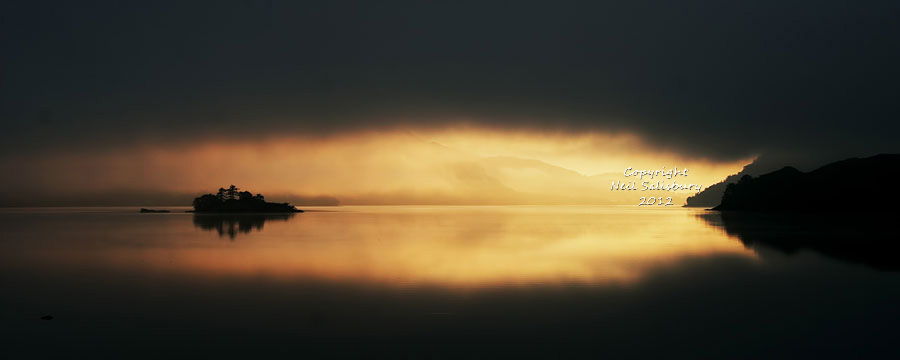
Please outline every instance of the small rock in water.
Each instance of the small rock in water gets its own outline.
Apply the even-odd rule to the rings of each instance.
[[[46,315],[41,317],[41,320],[53,320],[53,316],[51,315]]]

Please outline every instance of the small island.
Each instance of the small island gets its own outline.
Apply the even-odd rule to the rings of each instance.
[[[220,188],[216,194],[206,194],[196,198],[193,201],[194,213],[287,213],[304,212],[287,203],[278,203],[266,202],[262,194],[253,195],[250,191],[244,191],[232,184],[229,188]]]
[[[140,211],[140,213],[168,213],[171,211],[167,210],[159,210],[153,209],[141,208]]]

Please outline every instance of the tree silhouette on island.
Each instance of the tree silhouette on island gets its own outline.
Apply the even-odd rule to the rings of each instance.
[[[199,213],[265,213],[304,212],[287,203],[276,203],[266,202],[263,195],[259,194],[254,195],[249,191],[244,191],[232,184],[229,188],[220,188],[216,194],[206,194],[196,198],[193,201],[194,212]]]

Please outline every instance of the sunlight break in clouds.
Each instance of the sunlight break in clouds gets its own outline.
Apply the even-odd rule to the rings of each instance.
[[[659,196],[663,193],[613,192],[609,190],[611,181],[625,179],[622,174],[626,167],[655,169],[677,167],[690,169],[690,182],[708,186],[737,171],[752,159],[723,163],[681,157],[675,153],[659,151],[633,135],[589,133],[580,135],[456,128],[430,131],[374,131],[339,134],[327,137],[286,136],[246,142],[222,141],[212,138],[196,143],[154,147],[137,145],[121,149],[69,150],[41,154],[6,162],[5,167],[15,167],[21,176],[4,180],[26,192],[53,194],[55,189],[76,187],[82,191],[99,194],[113,190],[125,191],[195,193],[210,191],[231,183],[268,195],[324,195],[336,197],[344,204],[634,204],[640,196]],[[679,205],[688,193],[676,194]]]

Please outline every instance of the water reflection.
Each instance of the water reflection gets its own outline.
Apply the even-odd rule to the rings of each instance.
[[[867,265],[875,269],[896,271],[900,269],[900,260],[896,255],[900,249],[893,218],[889,215],[873,214],[779,214],[759,213],[715,212],[711,211],[696,215],[709,224],[722,229],[728,234],[737,238],[747,247],[759,250],[760,247],[776,250],[784,254],[791,255],[806,250],[812,251],[842,261]]]
[[[614,207],[345,207],[333,212],[309,212],[241,230],[240,219],[210,218],[212,226],[201,227],[190,213],[148,215],[133,211],[24,213],[0,213],[0,347],[13,358],[134,358],[136,354],[154,358],[203,352],[219,358],[245,357],[354,358],[803,358],[898,358],[896,319],[900,317],[900,273],[874,271],[862,266],[851,266],[820,256],[799,256],[781,261],[758,261],[756,253],[731,237],[718,214],[701,217],[691,209],[654,210]],[[218,228],[235,230],[238,241],[220,241]],[[38,320],[49,313],[54,321]]]
[[[29,258],[29,264],[44,263],[54,267],[92,265],[118,269],[136,267],[155,272],[217,276],[264,276],[281,279],[307,278],[398,286],[423,285],[457,288],[470,288],[571,283],[594,284],[635,282],[649,272],[691,258],[725,255],[755,258],[755,254],[727,237],[721,230],[710,227],[687,210],[650,210],[614,207],[549,207],[342,207],[340,212],[308,212],[299,216],[281,215],[272,216],[246,215],[225,216],[199,215],[145,216],[125,214],[112,218],[108,216],[79,216],[79,233],[54,234],[55,226],[28,228],[44,247],[29,247],[20,259]],[[205,234],[241,239],[226,243],[206,241]],[[46,221],[70,221],[68,216],[60,216]]]
[[[216,231],[220,237],[228,236],[232,241],[240,233],[250,233],[252,230],[261,231],[266,221],[286,221],[292,218],[294,214],[290,213],[288,214],[194,214],[193,219],[194,226],[208,231]]]

